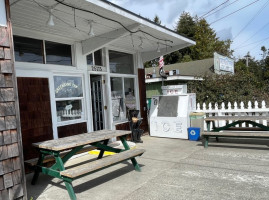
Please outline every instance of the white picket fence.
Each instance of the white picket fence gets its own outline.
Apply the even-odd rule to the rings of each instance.
[[[233,104],[229,102],[226,106],[223,102],[220,107],[219,107],[217,103],[216,102],[213,107],[212,102],[207,105],[203,102],[202,109],[199,103],[197,104],[197,108],[196,112],[203,112],[205,113],[207,117],[212,116],[269,116],[269,108],[266,107],[266,105],[265,101],[263,101],[259,103],[256,101],[253,103],[249,101],[247,106],[245,106],[243,102],[239,103],[235,102]],[[267,126],[269,123],[269,121],[265,120],[261,120],[256,122]],[[218,126],[222,126],[226,125],[227,121],[219,121],[219,124],[215,124]],[[247,125],[244,123],[240,125],[240,127],[253,126],[251,125]],[[204,128],[206,131],[206,123],[204,123]],[[237,127],[239,126],[238,124]]]

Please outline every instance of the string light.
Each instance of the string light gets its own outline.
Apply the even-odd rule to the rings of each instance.
[[[140,37],[140,41],[141,41],[139,45],[139,48],[143,49],[143,41],[142,37]]]
[[[56,0],[54,0],[58,3],[62,5],[64,5],[70,8],[76,9],[84,12],[90,13],[99,17],[116,23],[123,27],[125,30],[133,34],[136,33],[140,32],[148,35],[158,40],[162,40],[161,41],[173,43],[173,41],[171,40],[162,39],[155,36],[149,33],[139,29],[135,31],[132,31],[125,26],[120,22],[116,20],[103,16],[97,13],[93,12],[92,11],[77,7],[74,6],[66,3],[62,1]]]
[[[52,13],[52,9],[49,9],[49,18],[47,22],[47,25],[50,26],[54,26],[55,25],[54,22]]]
[[[159,54],[161,52],[160,47],[159,41],[157,44],[158,44],[157,51]]]
[[[90,27],[89,36],[91,37],[95,36],[93,29],[93,21],[90,21],[89,23]]]

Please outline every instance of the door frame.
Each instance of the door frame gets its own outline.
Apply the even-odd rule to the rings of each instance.
[[[90,76],[100,76],[101,80],[102,94],[102,103],[103,121],[103,129],[109,129],[109,117],[109,113],[108,99],[108,94],[107,92],[108,88],[108,84],[107,79],[108,81],[107,73],[94,73],[90,72],[88,78],[89,76],[89,87],[90,103],[90,107],[89,112],[92,113],[93,113],[92,97],[91,88],[92,88],[91,81],[92,81],[92,77]],[[92,130],[94,129],[93,120],[93,114],[92,114],[91,118],[91,122],[89,122],[92,126]],[[107,108],[108,109],[104,109],[105,105]]]

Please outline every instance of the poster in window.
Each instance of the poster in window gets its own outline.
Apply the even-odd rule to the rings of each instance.
[[[119,117],[120,115],[120,106],[121,98],[112,98],[112,113],[114,117]]]

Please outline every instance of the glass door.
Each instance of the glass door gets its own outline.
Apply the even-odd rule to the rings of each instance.
[[[99,75],[91,75],[90,79],[91,81],[91,88],[92,106],[92,113],[93,125],[94,131],[104,129],[104,119],[103,104],[102,85],[102,77]]]

